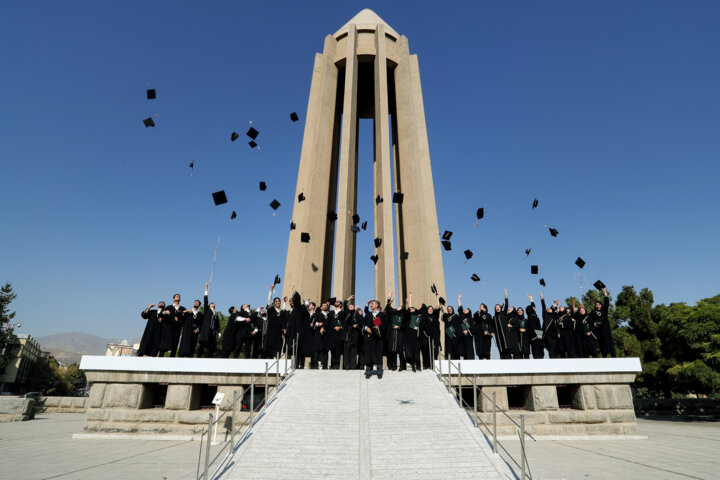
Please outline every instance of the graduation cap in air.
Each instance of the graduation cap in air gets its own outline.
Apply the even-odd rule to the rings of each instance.
[[[375,238],[374,241],[375,248],[379,248],[380,247],[382,243],[382,239],[378,237],[379,238]]]
[[[401,259],[403,260],[407,260],[409,257],[409,253],[407,252],[402,252],[401,255]]]
[[[213,200],[216,206],[227,203],[227,198],[225,193],[224,190],[220,190],[222,191],[215,192],[212,194]]]
[[[332,297],[328,299],[328,303],[331,305],[334,305],[336,301],[336,297]]]
[[[531,268],[531,274],[538,274],[538,266],[536,265],[532,265]]]
[[[356,225],[352,225],[350,228],[353,233],[357,233],[360,232],[360,227],[359,227]]]
[[[480,277],[477,274],[473,273],[471,277],[471,278],[474,282],[478,282],[480,281]]]
[[[404,195],[403,193],[399,192],[395,192],[393,195],[393,203],[400,204],[402,204],[403,203]]]
[[[290,230],[294,230],[296,228],[296,224],[295,223],[291,221],[290,224]]]
[[[366,230],[367,226],[367,221],[364,221],[361,226],[363,230]]]
[[[354,214],[352,217],[353,225],[357,225],[360,221],[360,216],[358,214]]]
[[[257,130],[252,127],[250,127],[246,134],[249,137],[253,140],[255,140],[257,137],[259,133]]]
[[[442,236],[443,241],[444,240],[449,241],[454,232],[450,231],[445,230]]]
[[[526,258],[528,257],[531,251],[531,248],[525,250]]]
[[[338,217],[335,211],[330,211],[329,213],[328,211],[327,217],[330,222],[332,222],[336,221]]]
[[[470,250],[468,249],[464,251],[464,254],[467,260],[471,259],[473,255],[473,252]]]
[[[432,293],[436,294],[437,292],[437,290],[435,284],[432,284],[430,288]]]
[[[305,200],[306,198],[302,192],[298,195],[298,202],[301,202]]]
[[[277,210],[278,207],[281,206],[280,202],[277,201],[277,199],[275,199],[269,204],[273,210]]]
[[[541,278],[539,281],[540,285],[544,287],[546,287],[546,284],[544,278]]]
[[[233,209],[233,211],[230,218],[232,219],[230,220],[234,220],[237,216],[236,210],[235,212]]]
[[[190,162],[189,167],[190,169],[191,167],[191,177],[194,171],[194,162]]]
[[[233,143],[237,138],[239,138],[239,134],[238,134],[234,131],[233,131],[230,138]]]
[[[581,257],[578,257],[575,263],[578,267],[582,269],[586,263]]]
[[[260,191],[265,191],[267,188],[267,186],[265,182],[264,181],[260,181],[259,183],[259,187]]]
[[[483,218],[484,216],[484,208],[478,208],[476,214],[478,220]]]
[[[446,251],[450,251],[451,249],[451,243],[452,242],[445,240],[441,242],[443,246]]]
[[[438,302],[439,300],[440,305],[446,305],[446,302],[444,298],[443,297],[439,297]]]
[[[156,97],[156,90],[154,89],[147,89],[146,94],[147,94],[147,98],[148,100],[157,98]]]
[[[383,198],[379,195],[378,195],[375,200],[376,204],[382,203],[383,202]]]
[[[602,281],[598,280],[593,284],[596,289],[602,291],[602,289],[606,287],[604,283]]]
[[[372,263],[376,264],[378,260],[378,256],[376,255],[371,256],[370,259],[374,262]]]
[[[559,231],[553,228],[549,228],[549,231],[552,237],[557,237]]]
[[[538,202],[539,203],[537,198],[536,198],[533,200],[532,209],[534,209],[538,206]]]
[[[290,115],[290,118],[292,122],[295,122],[299,120],[299,118],[296,112],[292,112]]]
[[[251,148],[252,149],[256,147],[257,145],[258,144],[254,141],[250,141],[248,144]]]
[[[147,118],[142,121],[146,128],[149,127],[155,127],[155,125],[153,119],[150,117]]]
[[[309,243],[310,239],[310,234],[306,232],[302,232],[301,235],[301,242],[304,243]]]
[[[281,282],[281,277],[278,275],[276,275],[274,279],[274,285],[280,284]]]

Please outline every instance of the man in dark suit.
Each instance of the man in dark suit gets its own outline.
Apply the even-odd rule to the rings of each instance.
[[[163,357],[165,353],[170,352],[170,357],[175,357],[177,352],[182,326],[182,318],[186,307],[180,306],[181,295],[177,293],[173,295],[173,304],[165,308],[162,313],[158,312],[161,318],[162,327],[161,334],[161,339],[158,356]]]
[[[202,357],[204,353],[206,358],[212,358],[215,356],[218,333],[220,328],[219,323],[219,318],[215,310],[215,306],[214,302],[208,303],[208,282],[205,286],[203,309],[203,320],[199,334],[199,348],[197,354],[197,358]]]
[[[373,365],[377,365],[377,373],[378,379],[382,379],[383,373],[383,343],[384,333],[388,323],[386,315],[380,308],[380,303],[376,300],[372,300],[369,305],[363,329],[363,335],[365,340],[364,347],[366,369],[365,374],[367,380],[372,375]]]

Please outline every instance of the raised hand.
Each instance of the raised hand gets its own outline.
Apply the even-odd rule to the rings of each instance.
[[[504,290],[504,294],[505,298],[508,298],[508,295],[506,287]]]

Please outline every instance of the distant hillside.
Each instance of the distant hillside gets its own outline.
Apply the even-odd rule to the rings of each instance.
[[[123,340],[127,340],[129,344],[137,343],[141,339],[137,338],[131,339],[104,338],[81,332],[67,332],[36,338],[43,351],[50,351],[57,360],[68,363],[78,362],[83,354],[92,355],[105,355],[107,344],[112,343],[119,343]]]

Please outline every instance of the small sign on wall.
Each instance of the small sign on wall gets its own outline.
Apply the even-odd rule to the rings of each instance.
[[[213,405],[219,405],[223,400],[225,394],[223,393],[216,393],[216,394],[213,399],[212,402]]]

